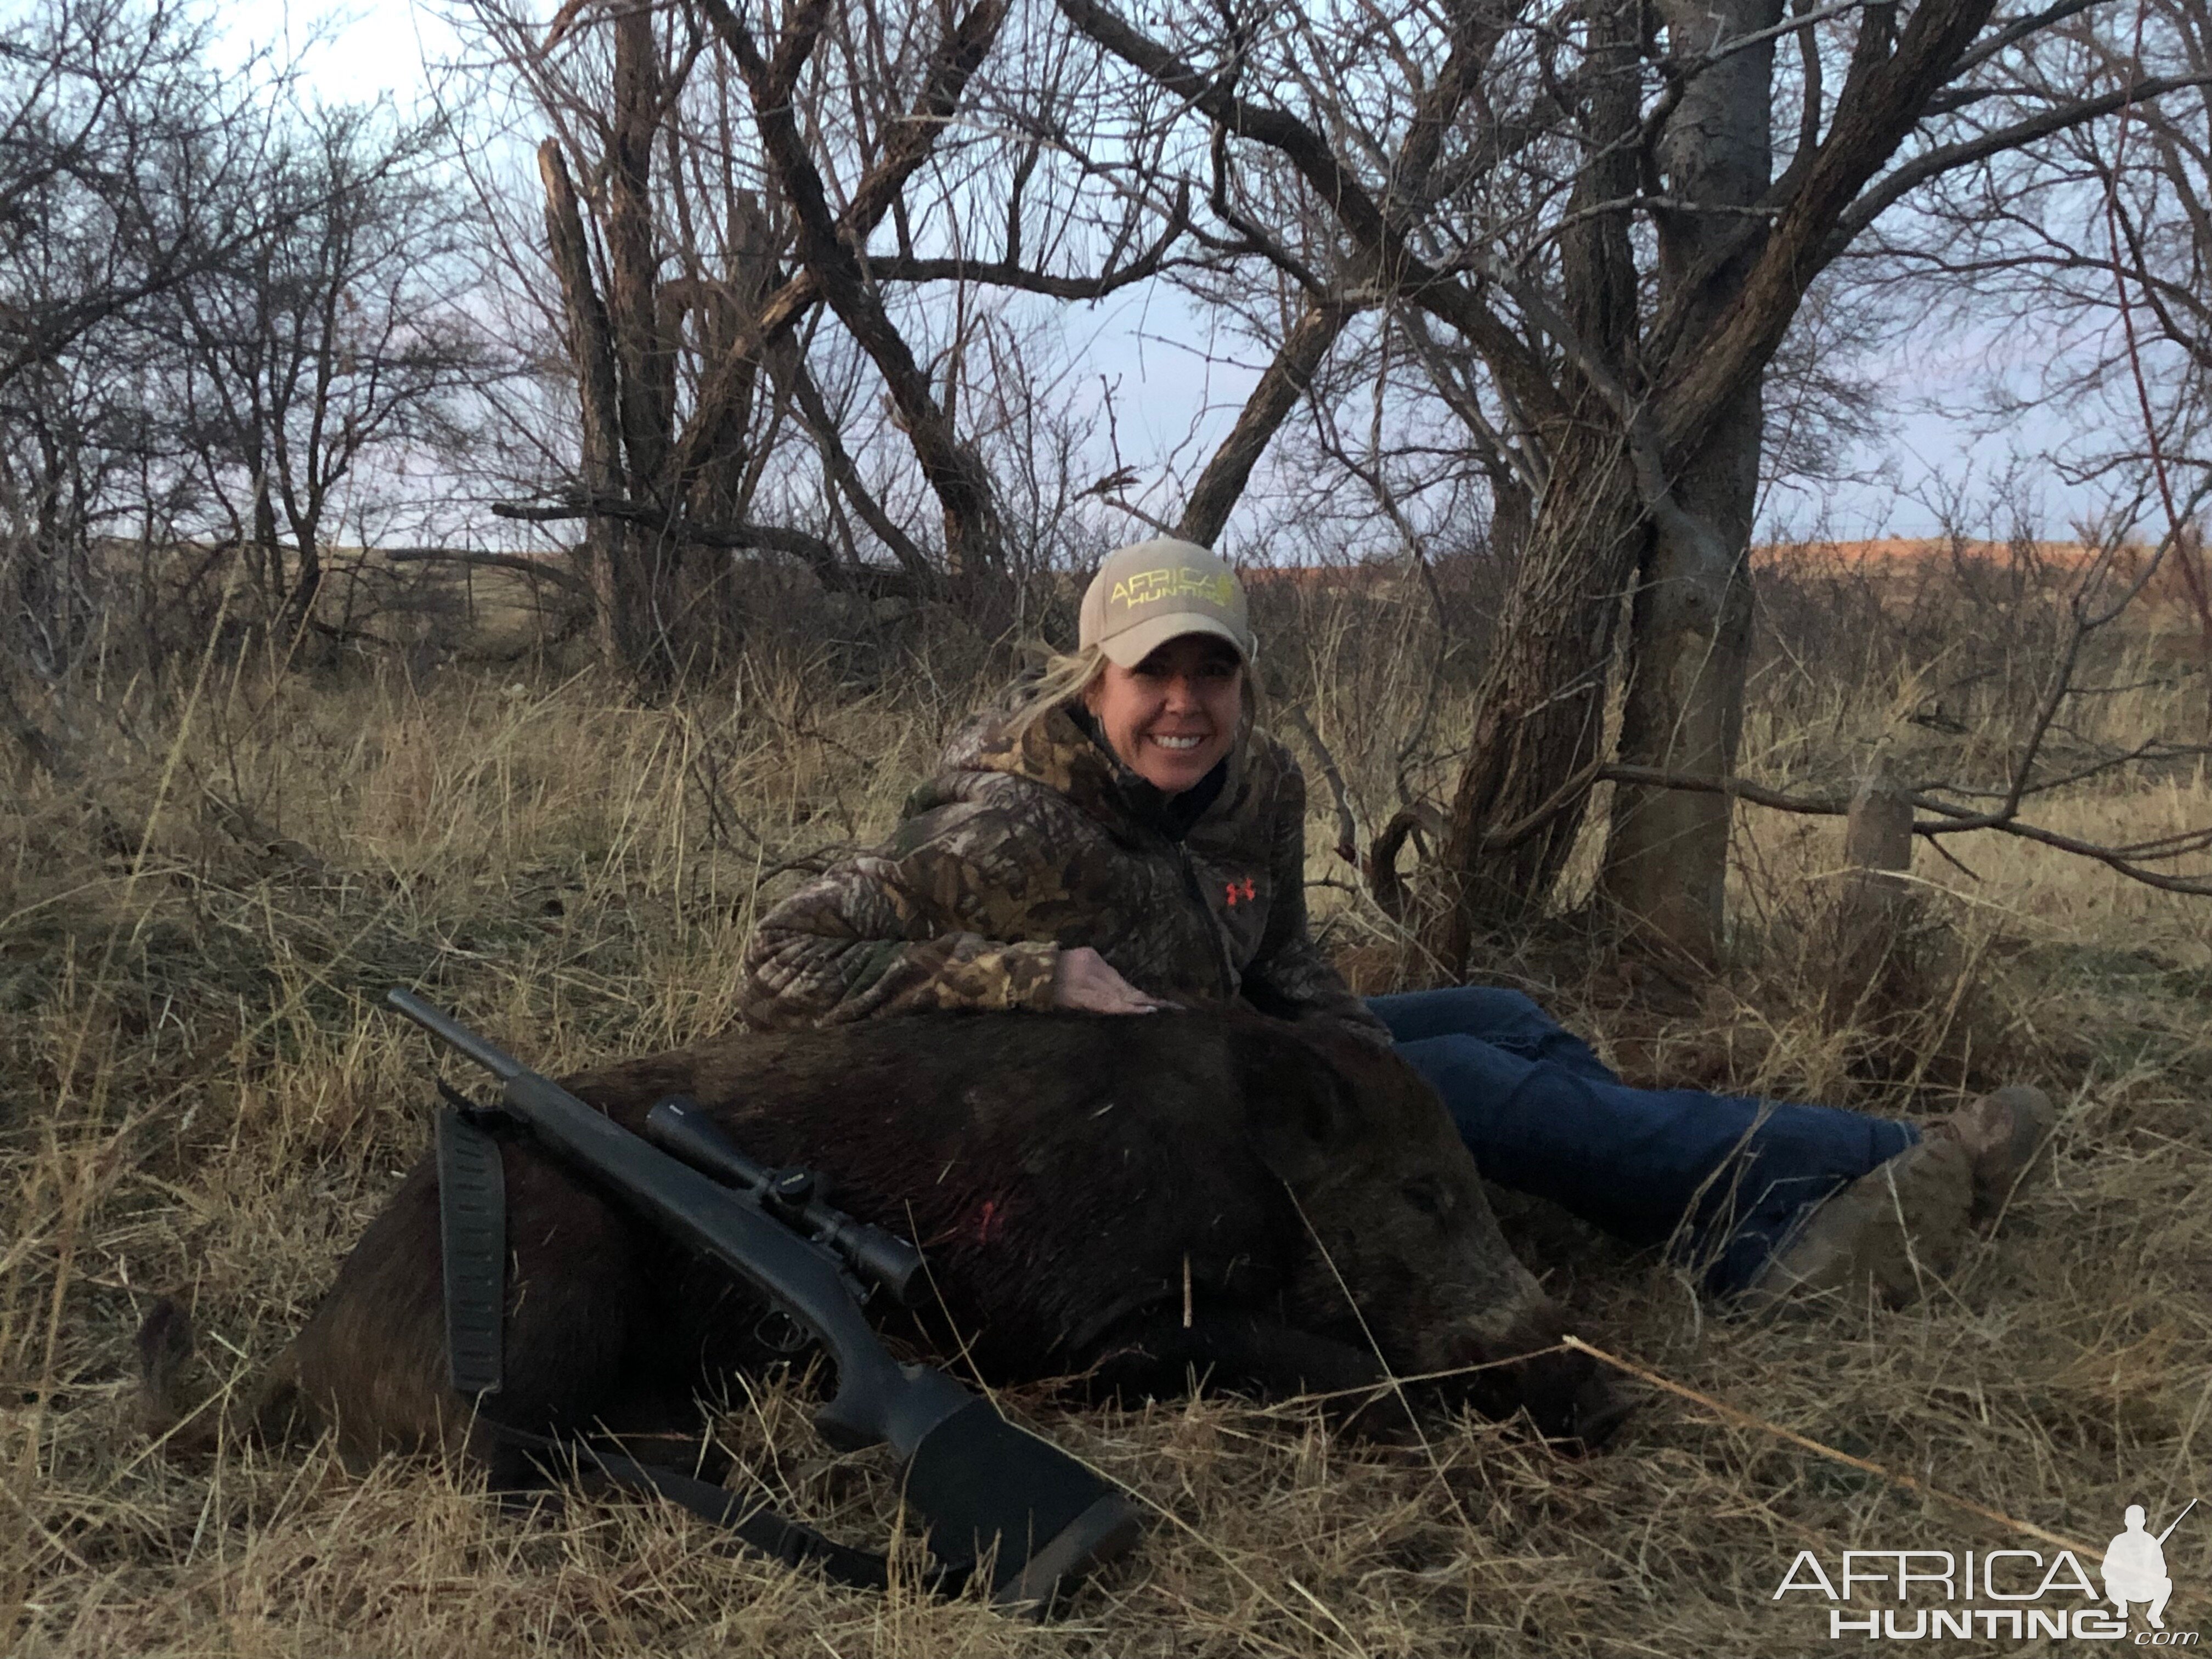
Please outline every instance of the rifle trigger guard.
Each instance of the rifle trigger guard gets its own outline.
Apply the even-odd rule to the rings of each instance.
[[[753,1334],[756,1340],[770,1351],[785,1357],[795,1355],[805,1350],[812,1340],[800,1322],[780,1308],[771,1308],[762,1315],[755,1325]]]
[[[443,1075],[435,1078],[435,1085],[441,1098],[472,1128],[489,1128],[510,1121],[513,1115],[499,1103],[486,1104],[477,1101],[449,1083]]]

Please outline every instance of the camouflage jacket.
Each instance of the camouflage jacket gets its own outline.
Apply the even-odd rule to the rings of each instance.
[[[1382,1042],[1389,1037],[1309,935],[1304,895],[1304,781],[1289,753],[1269,737],[1249,729],[1217,773],[1183,796],[1168,798],[1122,766],[1069,706],[1057,707],[1018,735],[1009,734],[1013,692],[952,738],[937,775],[908,798],[900,823],[881,848],[841,862],[776,905],[761,921],[746,957],[745,1017],[757,1026],[793,1028],[933,1010],[1047,1009],[1060,950],[1091,945],[1139,990],[1171,1000],[1221,1004],[1238,998],[1282,1018],[1333,1018]]]

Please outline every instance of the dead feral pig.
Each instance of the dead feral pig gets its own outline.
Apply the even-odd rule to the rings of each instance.
[[[813,1031],[740,1035],[571,1077],[569,1089],[634,1130],[664,1095],[693,1096],[761,1161],[814,1167],[841,1207],[922,1244],[931,1281],[913,1332],[947,1355],[962,1350],[994,1383],[1079,1375],[1096,1391],[1180,1393],[1194,1374],[1223,1388],[1272,1394],[1369,1390],[1387,1378],[1488,1366],[1424,1390],[1503,1415],[1524,1407],[1546,1435],[1596,1442],[1620,1413],[1584,1356],[1556,1349],[1563,1316],[1504,1243],[1469,1157],[1433,1093],[1399,1060],[1351,1036],[1246,1015],[1167,1012],[1143,1017],[1036,1014],[925,1016]],[[698,1426],[696,1391],[767,1358],[763,1308],[745,1290],[684,1254],[519,1135],[502,1135],[510,1259],[505,1389],[483,1404],[500,1422],[526,1431],[647,1432]],[[490,1455],[495,1443],[447,1385],[435,1166],[425,1158],[343,1263],[331,1292],[275,1366],[257,1410],[263,1420],[298,1406],[335,1427],[348,1461],[438,1447]],[[151,1393],[161,1393],[182,1346],[172,1307],[150,1317],[140,1340]],[[1368,1425],[1400,1409],[1387,1394],[1368,1412]]]

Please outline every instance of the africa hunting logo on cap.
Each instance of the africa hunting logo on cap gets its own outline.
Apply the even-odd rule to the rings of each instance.
[[[1080,613],[1079,646],[1097,646],[1119,666],[1133,667],[1166,641],[1191,633],[1212,634],[1230,642],[1249,663],[1254,654],[1245,594],[1231,567],[1206,549],[1181,539],[1161,538],[1124,548],[1107,556],[1085,593]]]

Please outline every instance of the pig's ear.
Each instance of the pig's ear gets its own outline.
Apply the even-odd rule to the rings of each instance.
[[[1295,1186],[1316,1178],[1351,1133],[1357,1113],[1346,1079],[1316,1048],[1281,1022],[1257,1018],[1237,1030],[1235,1048],[1251,1143],[1269,1170]]]

